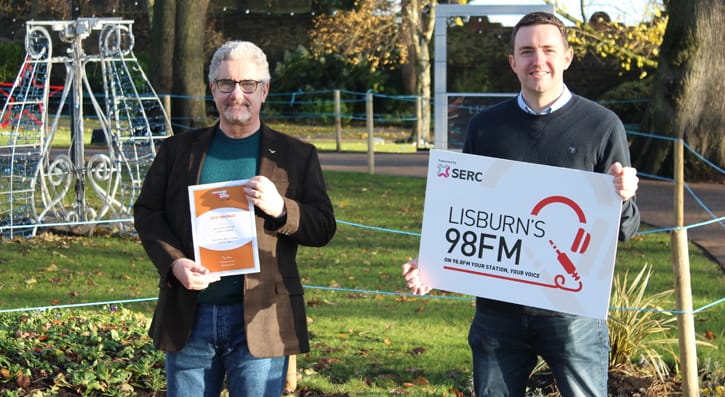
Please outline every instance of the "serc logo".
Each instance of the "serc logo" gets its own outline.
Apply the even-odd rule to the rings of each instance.
[[[453,168],[449,165],[443,164],[438,164],[437,176],[440,177],[458,179],[466,181],[479,182],[483,182],[484,173],[480,171],[475,171],[458,168]]]
[[[438,164],[438,169],[437,176],[440,177],[448,178],[450,175],[451,166],[444,164]]]

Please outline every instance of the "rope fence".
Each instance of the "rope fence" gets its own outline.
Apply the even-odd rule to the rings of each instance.
[[[299,92],[288,93],[270,93],[265,106],[265,120],[293,120],[310,119],[330,121],[336,118],[341,118],[349,121],[366,120],[369,116],[364,110],[371,93],[335,90]],[[387,109],[384,113],[374,113],[374,122],[413,125],[417,119],[414,110],[418,98],[414,96],[393,96],[372,94],[380,108]],[[421,299],[438,299],[471,300],[476,298],[463,296],[415,295],[408,293],[373,290],[305,285],[305,289],[403,297],[413,297]],[[31,307],[0,310],[0,314],[14,312],[28,312],[85,307],[130,304],[154,301],[157,297],[148,298],[117,300],[77,304]],[[725,229],[725,217],[718,217],[697,195],[691,187],[685,184],[688,193],[712,219],[684,226],[685,230],[714,224],[718,224]],[[639,308],[610,308],[610,310],[633,311],[650,311],[669,314],[695,314],[725,303],[725,296],[692,311],[666,310],[654,310]],[[420,233],[392,229],[341,220],[336,221],[340,225],[371,230],[383,233],[394,233],[420,238]],[[78,222],[59,222],[44,224],[20,225],[11,226],[18,229],[27,228],[43,228],[73,226],[79,226]],[[725,170],[708,160],[684,142],[684,147],[694,156],[725,176]],[[84,222],[83,225],[108,224],[132,224],[134,219],[125,218]],[[677,138],[629,130],[628,134],[638,136],[675,142]],[[676,227],[663,228],[637,232],[641,235],[674,231]],[[172,125],[180,130],[190,128],[182,122],[188,120],[172,120]],[[640,173],[642,177],[669,182],[673,182],[671,178],[666,178]],[[211,97],[189,97],[173,96],[177,98],[190,98],[211,102]],[[335,100],[324,99],[332,95],[335,91],[339,91],[334,97],[339,98],[339,103],[335,104]],[[474,113],[482,109],[472,108],[464,110]],[[0,232],[9,227],[2,226]],[[632,104],[641,100],[631,100]],[[623,104],[629,101],[618,101]]]
[[[461,300],[472,301],[476,297],[443,295],[416,295],[408,293],[350,288],[317,286],[311,285],[304,285],[304,289],[363,294],[374,296],[380,295],[410,298],[427,299]],[[119,300],[74,304],[7,309],[0,310],[0,314],[4,313],[19,312],[31,312],[61,309],[77,308],[95,306],[120,305],[156,301],[156,297]],[[609,310],[626,311],[636,311],[660,313],[675,315],[680,314],[695,314],[725,303],[725,297],[717,300],[691,311],[669,310],[659,310],[640,308],[621,308],[613,307]],[[381,232],[398,234],[415,237],[420,237],[420,233],[373,226],[341,220],[337,220],[337,224],[348,226],[354,228],[359,228]],[[660,232],[673,230],[673,228],[655,230],[655,232]],[[134,222],[131,218],[117,221],[120,222]],[[654,231],[639,232],[636,234],[648,234]],[[701,224],[691,226],[696,227]]]

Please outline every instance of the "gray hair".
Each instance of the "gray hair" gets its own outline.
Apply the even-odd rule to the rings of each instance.
[[[248,41],[228,41],[216,50],[209,65],[208,77],[210,82],[213,82],[217,76],[219,66],[223,61],[232,60],[237,60],[246,61],[255,64],[261,72],[262,76],[250,76],[257,80],[266,82],[270,82],[270,75],[268,62],[265,53],[257,46],[253,43]]]

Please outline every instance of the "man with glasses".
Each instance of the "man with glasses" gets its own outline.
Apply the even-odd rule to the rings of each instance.
[[[209,67],[209,84],[220,120],[215,126],[174,135],[164,142],[148,172],[134,208],[135,227],[147,253],[160,274],[160,295],[149,332],[157,348],[166,352],[166,367],[169,396],[218,396],[226,378],[230,396],[281,396],[286,373],[288,356],[310,351],[303,290],[295,257],[298,245],[323,246],[330,241],[337,228],[315,147],[275,130],[260,121],[260,111],[270,89],[270,75],[265,53],[252,43],[232,40],[215,51]],[[187,186],[248,178],[244,190],[255,206],[260,272],[243,275],[218,277],[194,261],[188,192]]]

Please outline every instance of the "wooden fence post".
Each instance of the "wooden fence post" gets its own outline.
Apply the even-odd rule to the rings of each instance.
[[[680,366],[682,374],[682,392],[684,397],[699,397],[699,383],[697,365],[696,343],[690,273],[690,269],[687,230],[683,227],[684,223],[684,146],[683,139],[681,138],[675,141],[674,156],[675,187],[674,191],[675,217],[676,226],[671,235],[671,239],[674,279],[674,286],[676,297]]]

